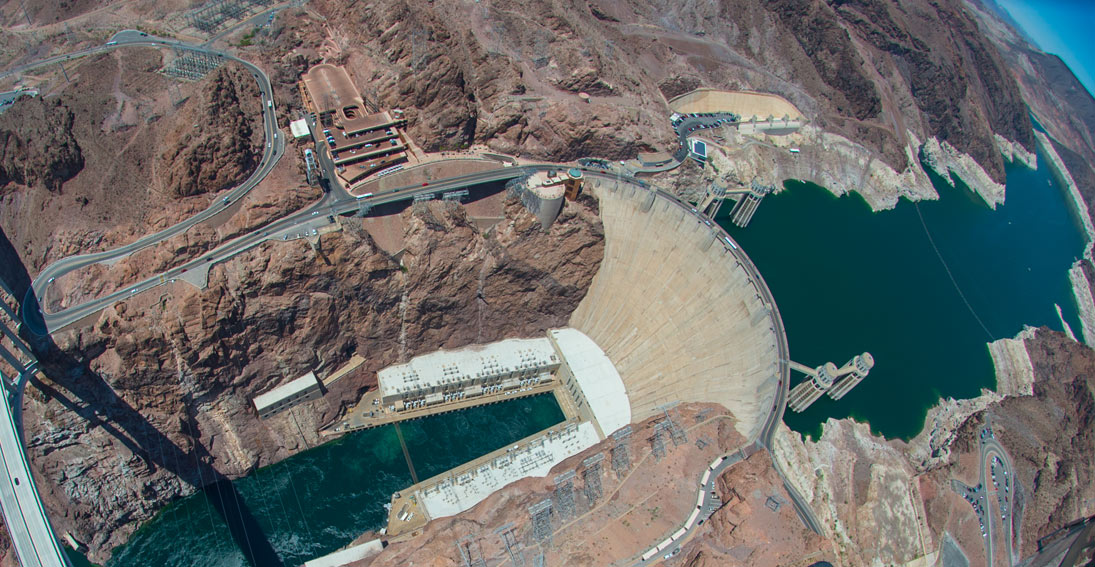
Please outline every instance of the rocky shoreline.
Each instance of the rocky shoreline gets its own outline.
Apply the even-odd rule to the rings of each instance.
[[[1072,287],[1074,297],[1077,303],[1081,327],[1081,335],[1084,344],[1091,346],[1095,345],[1095,299],[1093,299],[1090,282],[1086,273],[1084,263],[1091,264],[1089,253],[1087,257],[1077,260],[1069,270],[1069,277]]]
[[[865,146],[807,123],[797,132],[778,136],[741,134],[735,128],[726,128],[714,137],[721,143],[709,142],[709,160],[717,173],[706,175],[730,186],[747,186],[754,180],[782,191],[785,179],[814,183],[840,197],[852,191],[859,193],[875,212],[892,209],[902,197],[912,201],[939,199],[938,195],[928,175],[929,170],[939,175],[953,186],[958,179],[992,208],[1005,200],[1005,184],[996,182],[971,156],[959,152],[950,144],[931,138],[922,144],[913,131],[906,131],[908,143],[904,149],[909,165],[899,173]],[[996,135],[997,148],[1004,160],[1035,168],[1037,157],[1020,144]],[[702,198],[694,184],[679,184],[681,197],[693,200]]]
[[[970,156],[962,153],[945,141],[941,142],[933,136],[927,140],[921,148],[924,164],[953,186],[956,178],[960,180],[975,193],[981,197],[990,208],[995,209],[996,205],[1003,202],[1005,198],[1005,184],[994,181],[984,169]]]
[[[1055,149],[1052,143],[1046,135],[1040,132],[1035,132],[1039,149],[1047,156],[1051,170],[1056,180],[1063,185],[1067,190],[1074,210],[1080,219],[1088,246],[1085,256],[1090,257],[1091,253],[1090,247],[1095,237],[1095,229],[1085,201],[1082,196],[1074,179],[1064,162]]]

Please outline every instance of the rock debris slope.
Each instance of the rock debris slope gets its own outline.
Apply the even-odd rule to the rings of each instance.
[[[316,251],[302,241],[268,244],[212,269],[209,287],[200,292],[180,282],[161,297],[147,294],[109,308],[92,328],[62,332],[44,362],[48,383],[29,390],[25,419],[30,458],[40,469],[54,526],[90,543],[94,560],[100,560],[165,503],[193,491],[211,471],[233,478],[319,442],[314,433],[369,386],[377,369],[420,353],[516,336],[532,336],[565,324],[601,262],[602,238],[600,223],[588,204],[570,204],[549,232],[542,232],[537,220],[517,203],[507,205],[505,220],[486,233],[477,230],[458,205],[435,203],[402,212],[406,248],[401,262],[378,249],[354,218],[345,219],[345,231],[324,238]],[[252,396],[313,369],[324,377],[357,352],[368,360],[360,371],[331,385],[325,397],[293,412],[305,435],[304,439],[286,414],[261,422],[251,404]]]

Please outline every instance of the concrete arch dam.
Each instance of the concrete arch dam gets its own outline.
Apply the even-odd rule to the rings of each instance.
[[[739,251],[712,222],[671,197],[616,180],[597,178],[587,180],[586,189],[598,197],[605,234],[604,260],[588,292],[571,317],[570,326],[584,332],[601,347],[618,370],[627,391],[634,423],[660,413],[660,406],[675,402],[715,402],[726,406],[737,419],[736,429],[751,442],[759,439],[774,414],[782,411],[780,350],[786,350],[783,328],[766,288],[750,263],[738,260]]]

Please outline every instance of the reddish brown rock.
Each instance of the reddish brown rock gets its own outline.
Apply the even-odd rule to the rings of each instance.
[[[375,370],[420,353],[517,336],[535,336],[565,323],[587,288],[603,256],[601,224],[589,202],[569,204],[548,233],[516,202],[507,203],[506,219],[484,234],[473,227],[458,204],[436,202],[403,211],[406,248],[400,261],[379,250],[353,217],[344,219],[345,231],[324,237],[315,251],[304,241],[272,242],[211,269],[209,288],[199,291],[180,281],[161,296],[150,293],[107,309],[92,327],[62,332],[41,358],[48,381],[28,390],[25,419],[29,453],[40,478],[54,526],[90,543],[92,559],[100,560],[164,504],[208,482],[213,474],[234,478],[319,442],[315,432],[375,382]],[[326,376],[356,352],[367,358],[362,369],[332,385],[326,396],[293,412],[305,438],[283,420],[260,421],[250,402],[254,395],[311,370]]]

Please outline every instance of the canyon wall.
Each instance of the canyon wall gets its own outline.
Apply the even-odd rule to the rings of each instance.
[[[375,383],[375,370],[419,353],[516,336],[538,336],[549,328],[563,326],[584,294],[602,258],[602,228],[590,200],[569,204],[548,233],[516,202],[507,203],[504,221],[487,231],[478,230],[457,203],[418,205],[399,214],[406,249],[399,260],[379,249],[355,218],[343,218],[344,231],[323,237],[315,250],[304,241],[269,243],[212,268],[208,287],[200,291],[180,282],[108,307],[91,327],[64,331],[38,346],[46,380],[27,389],[24,418],[28,449],[55,528],[90,544],[92,560],[101,561],[142,522],[167,503],[213,480],[240,476],[318,443],[316,432]],[[312,370],[325,377],[356,352],[368,361],[356,372],[328,386],[325,397],[262,422],[250,402],[255,395]]]

